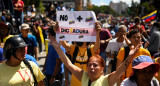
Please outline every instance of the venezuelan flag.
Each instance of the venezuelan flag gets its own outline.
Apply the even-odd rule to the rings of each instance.
[[[151,20],[155,19],[157,11],[156,9],[155,11],[141,18],[144,20],[146,21],[144,22],[147,22]]]
[[[69,21],[69,24],[74,24],[76,22],[74,21]]]
[[[94,19],[91,17],[88,18],[87,17],[85,21],[88,22],[92,21]]]

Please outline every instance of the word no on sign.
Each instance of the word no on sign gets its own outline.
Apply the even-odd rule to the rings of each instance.
[[[57,33],[56,35],[56,39],[58,40],[73,41],[90,42],[95,42],[96,40],[96,31],[94,27],[95,27],[95,23],[96,19],[95,13],[92,11],[58,11],[57,14],[57,20],[59,23],[59,30],[55,33]]]

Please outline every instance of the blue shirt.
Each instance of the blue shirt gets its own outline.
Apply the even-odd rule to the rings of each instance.
[[[3,58],[3,48],[0,47],[0,61],[4,61]]]
[[[37,64],[38,67],[38,64],[36,60],[33,56],[26,54],[25,55],[26,60],[31,61]]]
[[[51,75],[52,75],[52,74],[54,71],[56,64],[56,59],[59,58],[60,58],[55,49],[52,45],[49,44],[48,49],[48,55],[45,68],[46,74]],[[64,67],[62,66],[64,66],[62,62],[61,67],[58,73],[58,74],[62,74],[64,71]],[[62,51],[65,53],[65,48],[64,48],[61,46]]]
[[[28,54],[33,56],[34,54],[34,50],[33,52],[35,46],[36,48],[37,46],[37,42],[35,36],[34,36],[30,34],[29,33],[27,38],[25,38],[21,35],[23,34],[19,35],[25,42],[27,45],[27,54]]]

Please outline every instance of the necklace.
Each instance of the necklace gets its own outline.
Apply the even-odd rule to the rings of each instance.
[[[81,61],[84,61],[84,57],[86,53],[87,49],[86,49],[83,54],[82,56],[80,50],[79,51],[78,50],[79,54]],[[83,70],[83,64],[81,64],[82,68]]]
[[[85,55],[87,49],[86,49],[83,54],[82,56],[80,51],[79,50],[79,55],[82,59],[83,60],[84,59],[84,55]]]

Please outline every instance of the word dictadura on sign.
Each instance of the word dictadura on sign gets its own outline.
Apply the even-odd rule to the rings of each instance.
[[[82,29],[67,29],[61,28],[61,33],[76,33],[85,34],[89,34],[89,31],[84,29],[80,30]]]

